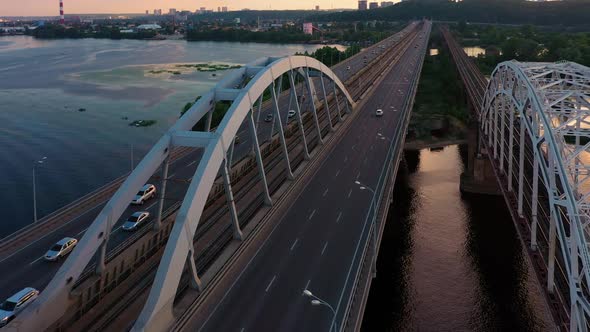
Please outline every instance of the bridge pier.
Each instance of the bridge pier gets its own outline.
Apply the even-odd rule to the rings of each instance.
[[[497,195],[501,194],[490,162],[487,156],[487,152],[479,142],[480,137],[479,130],[476,123],[472,123],[469,127],[468,132],[468,166],[466,171],[461,175],[460,182],[460,189],[462,192],[476,194]]]

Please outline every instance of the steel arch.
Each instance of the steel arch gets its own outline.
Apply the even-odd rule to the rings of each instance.
[[[537,185],[538,171],[543,180],[548,194],[550,213],[550,242],[556,235],[560,242],[561,253],[564,258],[569,287],[570,309],[570,331],[585,331],[590,313],[588,288],[590,280],[590,262],[588,226],[590,219],[590,127],[590,68],[571,62],[545,63],[522,63],[509,60],[498,65],[492,74],[481,108],[480,125],[485,135],[482,139],[487,141],[488,153],[501,162],[500,171],[504,172],[505,154],[508,154],[508,171],[512,174],[513,144],[516,127],[520,126],[519,133],[525,129],[532,143],[534,153],[533,186]],[[550,244],[549,255],[548,288],[552,290],[555,258],[555,244]],[[519,176],[522,183],[523,155],[523,138],[521,138]],[[522,213],[523,186],[519,183],[519,213]],[[538,191],[533,188],[533,203],[537,205]],[[533,238],[536,227],[536,215],[533,211]],[[504,134],[507,130],[509,138]],[[512,175],[509,181],[511,187]]]
[[[59,319],[68,307],[70,294],[74,283],[97,252],[100,258],[98,269],[103,268],[107,242],[113,227],[137,192],[160,167],[167,170],[168,160],[172,147],[179,146],[203,148],[204,152],[178,213],[147,302],[136,325],[137,329],[154,328],[159,324],[154,320],[172,314],[172,302],[188,257],[192,257],[192,243],[205,203],[214,181],[221,167],[224,180],[228,181],[226,159],[230,146],[243,122],[250,121],[254,105],[269,86],[274,87],[276,79],[288,73],[293,88],[293,75],[302,75],[308,87],[313,86],[309,71],[318,72],[325,95],[324,76],[334,83],[334,92],[338,89],[346,98],[352,108],[355,104],[345,86],[331,69],[314,58],[302,56],[290,56],[277,58],[268,57],[259,59],[241,68],[232,70],[209,92],[196,102],[158,141],[137,166],[105,206],[84,235],[77,246],[36,301],[29,306],[6,327],[6,331],[40,331]],[[233,101],[231,106],[216,129],[210,133],[212,112],[216,101]],[[206,131],[200,132],[191,130],[202,119],[206,119]],[[276,91],[272,89],[274,109],[279,112]],[[312,98],[313,111],[315,116],[315,93]],[[302,116],[297,105],[298,119]],[[233,198],[228,197],[229,204],[233,204]],[[192,258],[193,266],[189,266],[196,275]],[[284,137],[280,125],[279,134]],[[239,87],[248,82],[243,88]]]

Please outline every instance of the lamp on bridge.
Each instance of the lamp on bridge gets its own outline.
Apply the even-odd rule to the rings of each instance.
[[[338,331],[337,324],[335,320],[336,318],[336,312],[332,306],[330,304],[316,296],[310,291],[307,289],[305,289],[302,295],[308,297],[312,298],[311,302],[310,303],[314,306],[318,306],[323,305],[327,307],[332,311],[333,315],[333,317],[332,322],[330,326],[330,331],[332,330],[332,326],[333,326],[335,331]]]

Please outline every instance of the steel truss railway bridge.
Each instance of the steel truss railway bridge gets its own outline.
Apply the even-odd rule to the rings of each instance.
[[[359,188],[373,193],[370,199],[359,197],[355,211],[363,213],[362,218],[340,214],[334,219],[345,227],[341,232],[354,236],[356,245],[343,244],[350,253],[338,267],[346,277],[332,321],[317,317],[311,319],[347,330],[358,329],[375,266],[376,257],[430,31],[430,21],[412,23],[405,29],[331,69],[311,57],[295,56],[262,58],[229,73],[208,93],[200,98],[152,148],[129,175],[70,205],[0,243],[0,264],[25,254],[30,246],[18,242],[42,240],[45,235],[35,235],[49,227],[61,229],[75,222],[84,208],[98,210],[74,250],[44,287],[38,299],[8,323],[7,331],[134,329],[138,331],[191,330],[191,318],[207,309],[207,302],[226,297],[217,294],[232,277],[239,279],[243,272],[235,271],[262,239],[270,238],[269,227],[282,221],[279,213],[299,197],[299,192],[323,179],[315,180],[315,175],[345,147],[364,150],[350,157],[350,163],[360,163],[355,169],[342,169],[342,178],[347,171],[356,173],[345,184],[358,187],[354,180],[368,181],[371,185]],[[143,184],[157,183],[158,198],[151,211],[155,218],[127,238],[121,235],[121,224],[133,209],[129,204]],[[370,145],[342,143],[372,126]],[[230,106],[217,124],[216,110],[220,104]],[[359,170],[368,164],[378,168],[361,178]],[[92,196],[111,197],[106,204],[100,206]],[[375,107],[386,107],[383,118],[375,118]],[[118,318],[129,316],[126,326],[116,325]],[[188,160],[192,161],[183,168],[177,163]],[[177,173],[187,173],[186,179],[178,179]],[[260,122],[261,114],[273,123]],[[22,269],[28,272],[37,260]],[[335,189],[331,195],[347,192]],[[320,252],[323,257],[327,241]]]
[[[500,63],[493,72],[488,82],[454,39],[449,30],[443,27],[442,32],[468,94],[473,111],[472,116],[479,133],[474,152],[489,159],[502,194],[505,198],[519,234],[541,284],[545,285],[545,294],[556,322],[561,330],[588,331],[590,311],[589,295],[590,269],[589,234],[590,209],[590,68],[566,61],[554,63],[527,63],[512,61]]]

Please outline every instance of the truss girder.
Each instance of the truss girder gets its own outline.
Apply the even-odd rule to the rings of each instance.
[[[590,220],[590,186],[588,182],[590,161],[590,68],[569,62],[549,63],[523,63],[509,60],[498,65],[491,76],[480,113],[480,125],[495,159],[504,164],[504,160],[495,150],[497,145],[510,145],[503,133],[507,130],[524,132],[532,143],[535,165],[539,165],[539,172],[548,196],[551,222],[555,224],[556,232],[568,279],[570,306],[570,331],[586,331],[588,316],[588,287],[590,280],[590,262],[588,225]],[[506,124],[497,120],[498,115],[504,120],[507,116],[514,119],[514,123]],[[533,203],[536,207],[536,188],[533,192]],[[537,217],[533,209],[533,220]],[[525,128],[515,129],[522,124]],[[499,130],[503,134],[498,138]],[[548,285],[551,290],[553,285]]]

